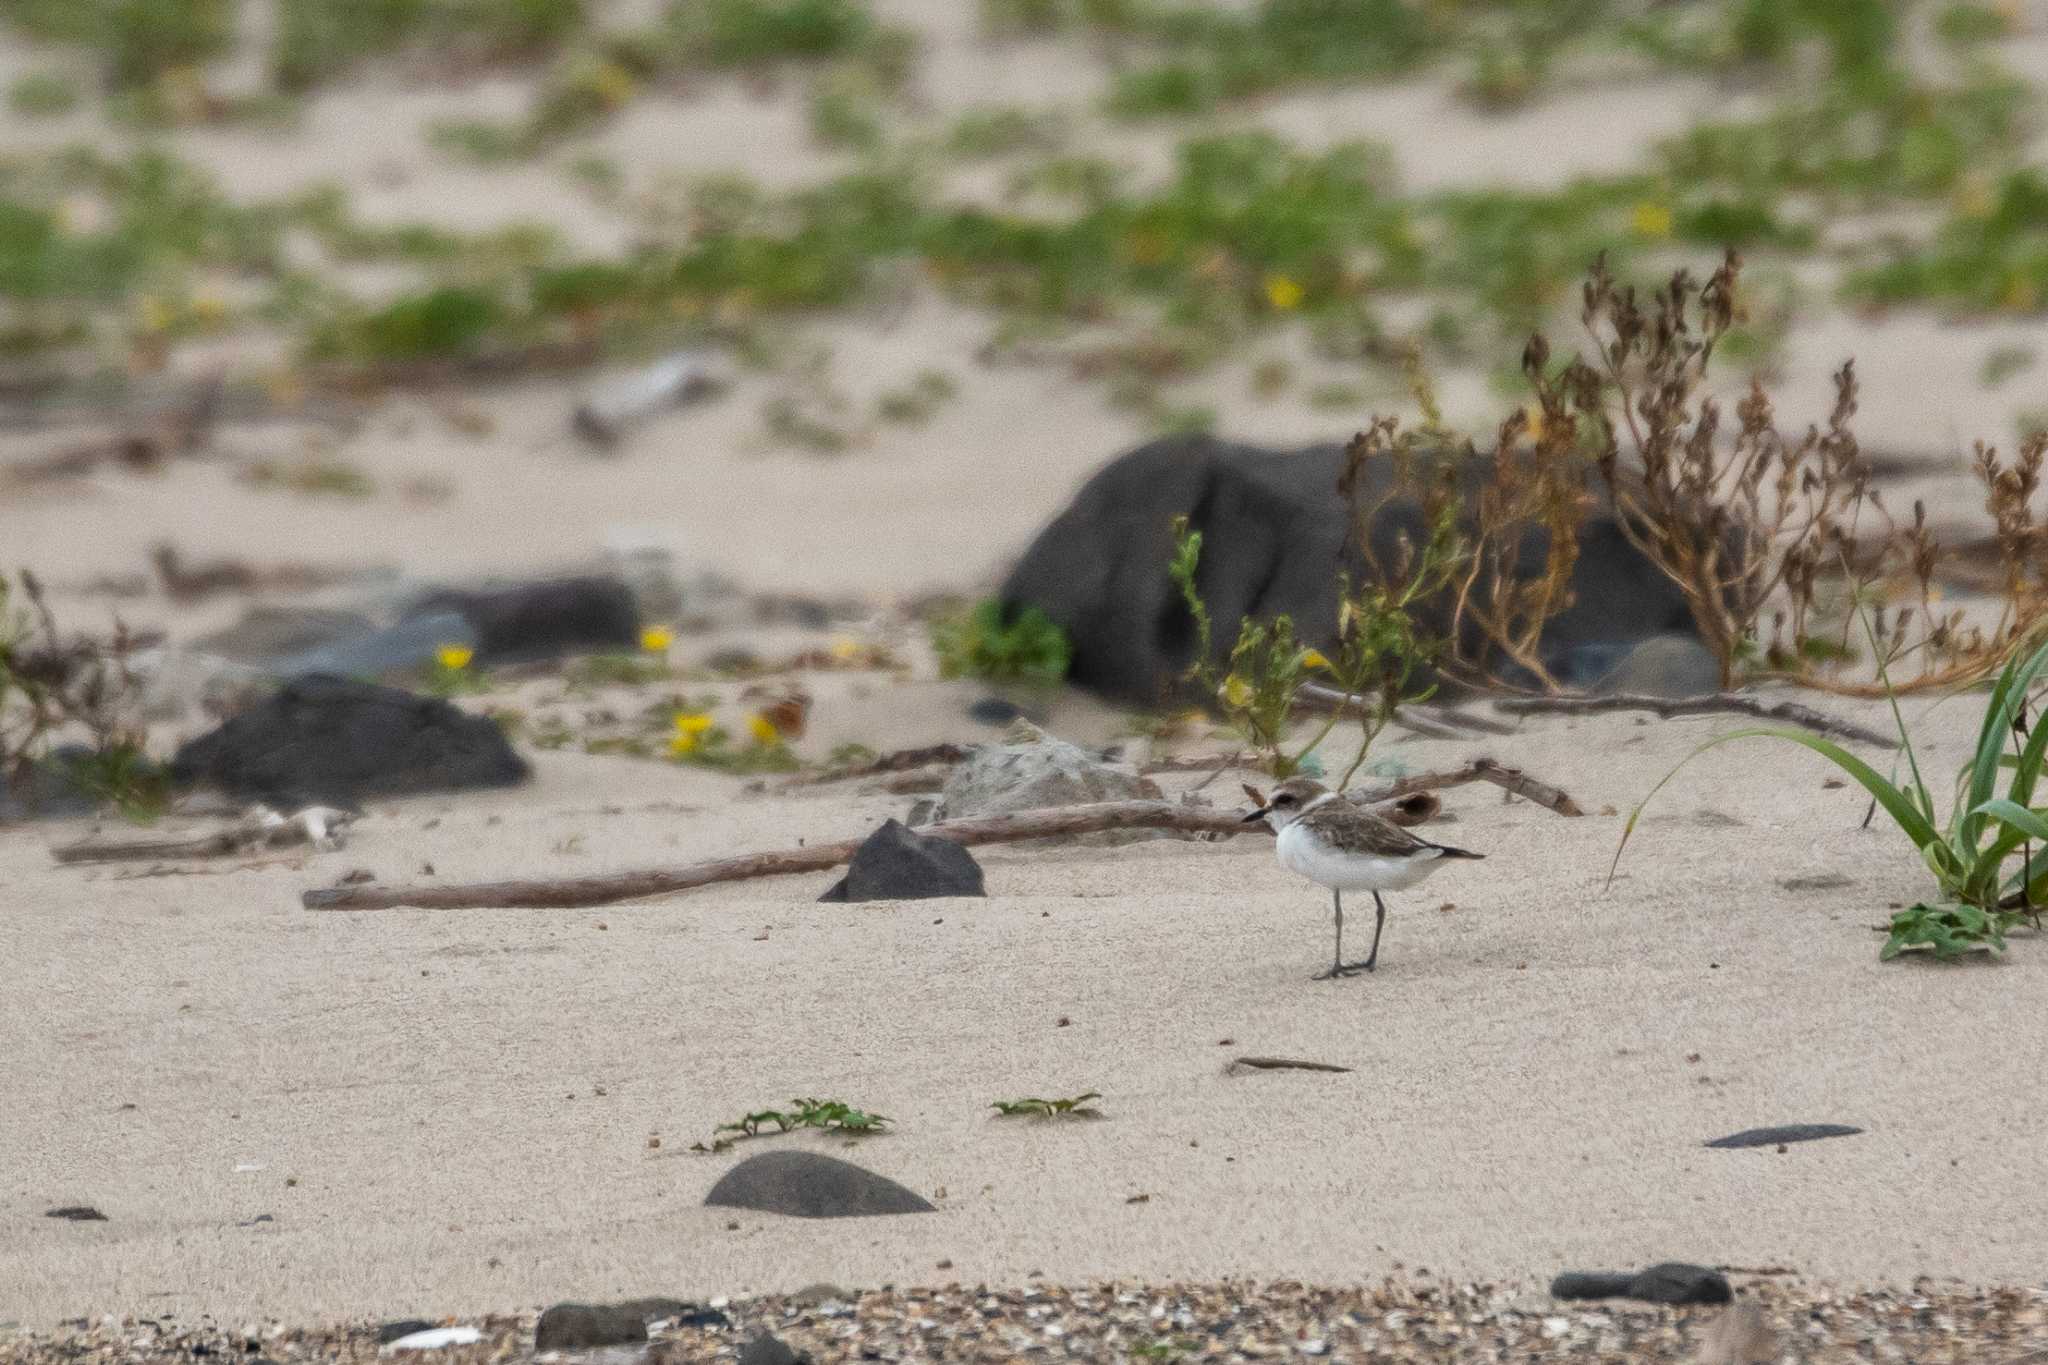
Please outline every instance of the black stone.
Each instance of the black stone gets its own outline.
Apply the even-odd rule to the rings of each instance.
[[[1338,571],[1364,576],[1365,559],[1347,545],[1349,514],[1335,487],[1345,453],[1334,443],[1284,453],[1193,434],[1158,439],[1117,458],[1091,478],[1026,551],[999,593],[1006,614],[1034,605],[1065,630],[1073,647],[1070,682],[1112,698],[1147,706],[1170,696],[1192,657],[1194,624],[1169,574],[1173,517],[1184,514],[1205,539],[1196,583],[1218,628],[1213,647],[1227,653],[1240,617],[1288,614],[1303,640],[1327,646],[1336,636]],[[1693,631],[1692,615],[1679,591],[1628,543],[1610,514],[1598,511],[1585,522],[1571,584],[1572,605],[1548,624],[1541,647],[1543,662],[1569,686],[1591,685],[1633,643],[1658,634]],[[1411,498],[1388,499],[1371,532],[1379,561],[1392,562],[1400,534],[1423,540],[1421,510]],[[1388,461],[1369,464],[1361,497],[1377,499],[1392,476]],[[1546,552],[1545,536],[1534,532],[1520,548],[1519,567],[1534,571]],[[1424,611],[1424,623],[1442,630],[1442,603]]]
[[[812,1358],[806,1353],[799,1353],[771,1334],[763,1332],[748,1341],[741,1351],[738,1358],[739,1365],[808,1365]]]
[[[1857,1127],[1837,1124],[1795,1124],[1751,1129],[1708,1141],[1704,1145],[1710,1148],[1743,1148],[1780,1145],[1834,1137],[1857,1135],[1865,1131]]]
[[[563,1303],[545,1309],[536,1325],[535,1352],[554,1350],[582,1350],[605,1346],[647,1341],[646,1317],[636,1304],[595,1305]]]
[[[978,699],[967,708],[967,717],[978,722],[991,725],[1007,725],[1024,716],[1023,708],[1005,698],[990,696]]]
[[[375,1333],[375,1338],[378,1344],[385,1345],[415,1333],[433,1329],[437,1324],[427,1320],[417,1319],[402,1319],[387,1322],[378,1326]]]
[[[942,897],[978,897],[986,895],[982,870],[967,849],[951,840],[917,833],[892,817],[865,840],[851,859],[846,876],[819,898],[826,902],[896,900]]]
[[[45,1216],[51,1218],[73,1221],[108,1221],[107,1216],[92,1206],[62,1206],[47,1210]]]
[[[734,1208],[806,1218],[826,1218],[892,1215],[935,1211],[935,1207],[910,1189],[851,1163],[817,1153],[802,1151],[780,1151],[753,1155],[730,1169],[706,1195],[705,1206]]]
[[[641,623],[633,595],[624,582],[611,576],[586,576],[557,579],[477,591],[446,589],[430,593],[410,605],[407,618],[455,611],[468,621],[477,634],[477,657],[483,663],[549,658],[571,653],[638,646]]]
[[[1660,1263],[1637,1273],[1591,1272],[1565,1272],[1552,1281],[1551,1296],[1561,1299],[1596,1299],[1622,1297],[1663,1304],[1725,1304],[1732,1300],[1732,1291],[1723,1274],[1709,1268],[1685,1263]]]
[[[208,783],[237,796],[286,804],[309,802],[350,803],[365,797],[517,784],[529,775],[528,765],[513,752],[499,726],[488,718],[468,715],[444,700],[337,677],[316,675],[293,680],[260,704],[180,747],[171,763],[172,780],[181,785]]]

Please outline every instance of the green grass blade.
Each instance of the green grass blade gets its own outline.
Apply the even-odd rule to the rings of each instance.
[[[1984,820],[1981,811],[1994,792],[2000,757],[2005,753],[2012,723],[2033,682],[2048,661],[2048,645],[2043,645],[2025,660],[2011,659],[2000,673],[1988,700],[1969,777],[1965,812],[1957,822],[1956,833],[1959,848],[1973,848],[1981,836]],[[2024,762],[2015,774],[2015,786],[2027,771]],[[2024,804],[2028,796],[2015,793],[2016,800]]]
[[[1664,775],[1629,815],[1606,879],[1610,887],[1620,858],[1642,812],[1656,795],[1684,766],[1708,750],[1735,740],[1758,737],[1779,739],[1801,745],[1829,760],[1871,794],[1926,857],[1934,848],[1945,861],[1954,857],[1927,814],[1916,804],[1911,795],[1889,781],[1869,765],[1834,742],[1802,731],[1776,727],[1750,727],[1721,734],[1702,743]]]

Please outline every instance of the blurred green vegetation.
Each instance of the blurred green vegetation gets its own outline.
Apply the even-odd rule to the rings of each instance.
[[[370,58],[420,48],[451,62],[530,64],[536,95],[518,118],[435,127],[435,144],[481,160],[539,156],[592,131],[635,98],[685,75],[785,67],[803,82],[813,137],[845,154],[831,179],[781,194],[732,176],[652,191],[600,156],[564,154],[564,177],[634,220],[632,249],[589,257],[534,226],[468,234],[416,223],[364,224],[336,189],[241,205],[168,151],[35,153],[0,159],[0,350],[89,352],[111,362],[137,337],[256,321],[282,330],[304,358],[371,365],[464,357],[571,338],[620,351],[714,330],[740,344],[768,320],[849,306],[908,276],[993,314],[999,345],[1091,337],[1073,365],[1163,425],[1201,425],[1213,416],[1160,395],[1260,332],[1299,327],[1316,357],[1386,366],[1489,363],[1565,307],[1588,261],[1605,251],[1618,270],[1663,270],[1673,255],[1734,246],[1782,266],[1817,254],[1840,262],[1843,295],[1856,304],[2033,314],[2048,304],[2048,181],[2025,162],[2038,122],[2031,90],[1984,55],[2010,22],[1998,7],[1957,2],[1928,10],[1948,60],[1932,74],[1906,64],[1902,7],[1877,0],[1710,0],[1648,7],[1612,0],[1271,0],[1228,6],[1189,0],[981,0],[985,32],[1084,41],[1116,57],[1100,109],[992,106],[921,122],[909,101],[917,42],[860,0],[675,0],[637,28],[604,29],[586,4],[542,0],[280,0],[269,70],[281,96],[296,96]],[[1744,84],[1755,112],[1696,123],[1625,171],[1542,189],[1403,190],[1386,149],[1359,144],[1305,150],[1276,135],[1198,120],[1152,178],[1073,150],[1086,117],[1200,116],[1248,99],[1436,68],[1455,72],[1463,95],[1491,108],[1540,98],[1560,71],[1584,58],[1599,72],[1681,71]],[[240,117],[253,107],[163,96],[232,41],[233,0],[0,0],[0,24],[99,55],[116,109]],[[1731,350],[1760,364],[1786,325],[1793,295],[1757,290]],[[1895,229],[1876,246],[1835,245],[1837,223],[1907,205],[1928,225]],[[55,72],[20,78],[8,97],[24,113],[60,112],[81,96]],[[357,297],[338,265],[401,266],[398,286]],[[969,162],[987,162],[1001,192],[959,194],[954,177]],[[896,396],[890,420],[913,420],[933,396]],[[1315,385],[1319,402],[1354,390],[1348,382]],[[1395,326],[1389,301],[1421,298]]]

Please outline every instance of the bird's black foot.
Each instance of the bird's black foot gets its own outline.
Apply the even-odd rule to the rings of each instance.
[[[1335,964],[1311,979],[1320,981],[1346,977],[1374,971],[1376,965],[1374,960]]]

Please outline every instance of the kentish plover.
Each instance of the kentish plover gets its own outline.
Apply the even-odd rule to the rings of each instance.
[[[1386,911],[1380,892],[1416,886],[1448,859],[1481,859],[1484,855],[1427,841],[1308,778],[1291,778],[1277,786],[1268,800],[1248,785],[1245,790],[1260,807],[1244,817],[1247,824],[1263,818],[1276,833],[1276,852],[1281,865],[1332,890],[1335,910],[1336,948],[1333,966],[1314,979],[1328,979],[1374,969]],[[1372,950],[1364,961],[1346,964],[1342,957],[1343,911],[1341,896],[1344,890],[1372,892],[1377,909]]]

